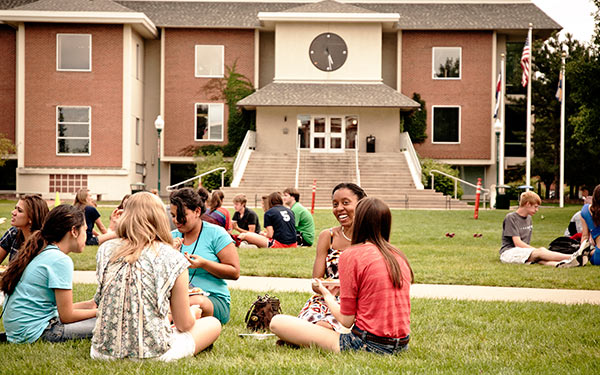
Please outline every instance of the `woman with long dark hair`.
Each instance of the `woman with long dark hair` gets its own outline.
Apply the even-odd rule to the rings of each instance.
[[[9,254],[9,260],[13,260],[21,247],[34,231],[41,229],[43,223],[49,211],[47,202],[38,195],[25,195],[19,199],[15,207],[11,213],[11,227],[5,233],[0,240],[0,264]]]
[[[407,348],[410,336],[410,303],[409,290],[414,277],[406,256],[399,250],[389,243],[391,228],[391,213],[387,205],[379,198],[364,198],[357,204],[352,237],[352,246],[345,250],[340,257],[340,303],[337,302],[333,294],[317,279],[318,288],[331,312],[342,325],[352,330],[348,333],[340,333],[291,316],[279,315],[274,316],[270,325],[271,330],[284,341],[301,346],[316,345],[330,351],[362,350],[384,354],[394,354]]]
[[[189,272],[190,286],[200,288],[209,295],[194,295],[190,297],[190,303],[199,305],[202,310],[202,316],[214,316],[223,324],[229,322],[231,297],[225,279],[239,279],[240,267],[238,254],[232,238],[222,227],[203,221],[202,216],[205,210],[203,199],[191,187],[173,191],[170,196],[170,207],[172,219],[177,228],[171,232],[174,239],[175,248],[180,250],[190,263]]]
[[[582,223],[582,236],[581,241],[587,240],[590,245],[589,249],[585,249],[582,255],[589,257],[590,263],[594,265],[600,265],[600,241],[598,237],[600,236],[600,185],[597,185],[593,191],[591,204],[585,204],[581,211]]]
[[[333,188],[332,195],[332,213],[341,225],[323,230],[318,237],[316,256],[313,267],[312,278],[339,279],[339,257],[351,244],[356,206],[359,200],[367,196],[365,192],[360,186],[353,183],[340,183]],[[310,298],[299,313],[299,317],[308,321],[339,332],[348,331],[336,319],[331,313],[317,287],[313,285],[313,290],[317,293]]]
[[[81,253],[85,247],[85,225],[83,211],[69,205],[60,205],[49,212],[41,229],[33,233],[2,276],[0,289],[7,295],[4,307],[4,324],[8,341],[18,343],[31,343],[40,339],[53,342],[59,342],[71,339],[91,337],[96,315],[96,304],[92,301],[73,303],[72,285],[73,271],[73,263],[67,253]]]

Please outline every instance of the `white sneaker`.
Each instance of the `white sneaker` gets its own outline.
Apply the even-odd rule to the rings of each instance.
[[[240,244],[239,248],[258,248],[258,246],[254,244],[251,244],[246,241],[242,241]]]

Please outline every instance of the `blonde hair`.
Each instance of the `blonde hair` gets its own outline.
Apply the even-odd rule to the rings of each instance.
[[[541,199],[538,194],[532,191],[527,191],[523,193],[522,193],[520,197],[519,206],[523,207],[528,203],[532,205],[541,205]]]
[[[110,261],[114,262],[123,257],[124,261],[132,264],[137,261],[143,249],[149,246],[153,246],[154,242],[161,242],[173,246],[173,240],[170,231],[169,221],[163,204],[157,196],[148,192],[140,192],[131,196],[127,201],[127,208],[124,212],[117,226],[117,233],[118,237],[122,238],[122,243],[112,256]]]
[[[81,188],[76,194],[73,205],[78,208],[82,209],[86,207],[88,204],[87,198],[89,190],[85,188]]]

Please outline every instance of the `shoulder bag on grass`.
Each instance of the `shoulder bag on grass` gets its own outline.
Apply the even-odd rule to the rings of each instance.
[[[246,315],[245,320],[247,328],[253,331],[265,331],[269,330],[269,325],[273,316],[281,313],[280,302],[278,298],[269,296],[267,293],[263,296],[258,296],[256,301],[253,302]]]

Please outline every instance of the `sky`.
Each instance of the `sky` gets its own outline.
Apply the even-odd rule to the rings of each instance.
[[[582,42],[590,42],[594,29],[594,21],[590,13],[594,12],[596,8],[591,0],[532,0],[535,4],[563,27],[562,35],[566,32],[573,34],[574,38]]]

